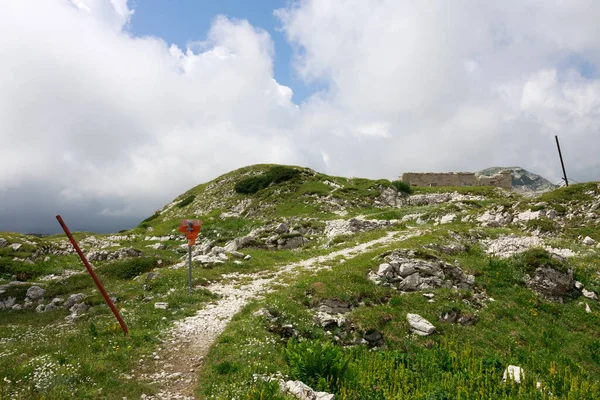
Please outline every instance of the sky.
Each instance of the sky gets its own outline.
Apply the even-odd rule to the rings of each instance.
[[[553,135],[559,136],[569,179],[579,182],[600,179],[600,2],[593,0],[510,0],[490,3],[471,0],[417,2],[408,0],[191,1],[111,0],[5,0],[0,2],[0,231],[59,233],[54,216],[60,213],[72,230],[110,232],[130,228],[189,188],[240,167],[257,163],[276,163],[306,166],[333,175],[394,179],[404,172],[476,171],[491,166],[519,166],[559,183],[561,172]]]

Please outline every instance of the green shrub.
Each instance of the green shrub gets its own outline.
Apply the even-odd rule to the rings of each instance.
[[[182,200],[176,205],[178,208],[182,208],[190,204],[194,201],[195,197],[195,195],[191,195]]]
[[[410,185],[409,183],[403,181],[397,180],[396,180],[392,182],[392,184],[398,191],[402,193],[409,194],[413,193],[413,189]]]
[[[271,183],[276,184],[293,179],[294,177],[298,176],[299,171],[291,167],[279,166],[273,166],[267,171],[261,174],[251,177],[245,178],[236,183],[234,188],[237,193],[244,194],[252,194],[257,192],[262,189],[267,188]]]
[[[236,372],[239,368],[238,364],[232,362],[228,360],[222,362],[217,364],[213,367],[215,371],[216,372],[220,375],[226,375],[231,374]]]
[[[326,391],[337,391],[341,385],[343,380],[350,377],[350,372],[349,358],[345,357],[341,348],[329,342],[322,343],[316,340],[307,340],[299,343],[292,339],[289,340],[285,349],[285,358],[289,368],[289,374],[292,379],[296,380],[300,380],[312,388],[317,390]]]
[[[284,394],[283,396],[280,391],[279,384],[276,380],[268,381],[261,380],[250,388],[246,394],[246,400],[285,400]]]
[[[237,193],[244,194],[252,194],[256,192],[269,186],[271,182],[268,176],[264,175],[259,175],[257,176],[249,177],[241,180],[236,184],[234,188]]]
[[[13,279],[13,274],[17,281],[25,281],[45,275],[57,272],[60,268],[51,263],[38,261],[34,264],[29,264],[22,261],[13,260],[5,256],[0,256],[0,278],[9,279]]]
[[[145,272],[148,272],[157,266],[157,259],[152,257],[142,257],[138,258],[134,258],[116,261],[97,268],[97,271],[103,275],[109,277],[121,279],[131,279]]]
[[[146,228],[148,226],[148,222],[149,222],[159,217],[160,215],[159,213],[155,213],[141,222],[139,226],[141,227],[143,224]]]
[[[299,174],[299,171],[293,168],[288,167],[284,166],[274,166],[269,169],[266,175],[270,178],[270,181],[276,184],[293,179]]]

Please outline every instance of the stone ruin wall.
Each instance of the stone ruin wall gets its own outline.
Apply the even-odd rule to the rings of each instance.
[[[413,186],[424,186],[428,187],[435,186],[491,186],[500,187],[506,189],[512,189],[512,177],[510,171],[503,171],[498,174],[490,176],[478,176],[473,173],[462,172],[452,173],[405,173],[401,176],[401,180],[408,183]]]

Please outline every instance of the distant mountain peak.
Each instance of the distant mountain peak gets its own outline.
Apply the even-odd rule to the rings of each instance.
[[[513,167],[489,167],[476,173],[480,175],[488,176],[496,174],[504,170],[508,170],[511,172],[513,189],[514,190],[522,192],[543,192],[552,190],[559,187],[541,176],[517,166]]]

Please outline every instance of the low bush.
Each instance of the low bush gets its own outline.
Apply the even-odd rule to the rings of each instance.
[[[268,381],[261,380],[250,388],[246,394],[246,400],[284,400],[287,398],[281,393],[278,381],[274,380]]]
[[[344,354],[342,349],[338,346],[329,342],[324,343],[316,340],[308,340],[301,342],[297,342],[293,339],[289,340],[285,349],[285,358],[289,368],[289,374],[292,379],[301,381],[314,389],[322,391],[337,391],[344,380],[349,378],[351,374],[350,365],[350,361]]]
[[[256,192],[269,186],[271,182],[268,176],[264,175],[259,175],[257,176],[249,177],[241,180],[236,184],[234,188],[237,193],[244,194],[252,194]]]
[[[195,195],[191,195],[182,200],[176,205],[178,208],[182,208],[190,204],[194,201],[195,197]]]
[[[272,166],[266,174],[274,184],[276,184],[290,180],[296,177],[299,173],[299,171],[293,168],[288,167],[284,166]]]
[[[134,258],[112,262],[97,268],[98,272],[107,277],[122,279],[131,279],[145,272],[148,272],[157,266],[157,259],[152,257],[141,257],[139,258]]]
[[[402,193],[409,194],[413,193],[413,189],[410,185],[409,183],[397,180],[396,180],[392,182],[392,184],[398,191]]]
[[[267,188],[269,185],[281,183],[292,179],[299,175],[299,171],[293,168],[284,166],[273,166],[267,171],[259,175],[245,178],[236,183],[234,188],[237,193],[244,194],[250,194],[255,193],[262,189]]]
[[[160,215],[159,213],[155,213],[141,222],[139,226],[142,227],[143,224],[145,228],[146,227],[147,227],[149,222],[159,217]]]

